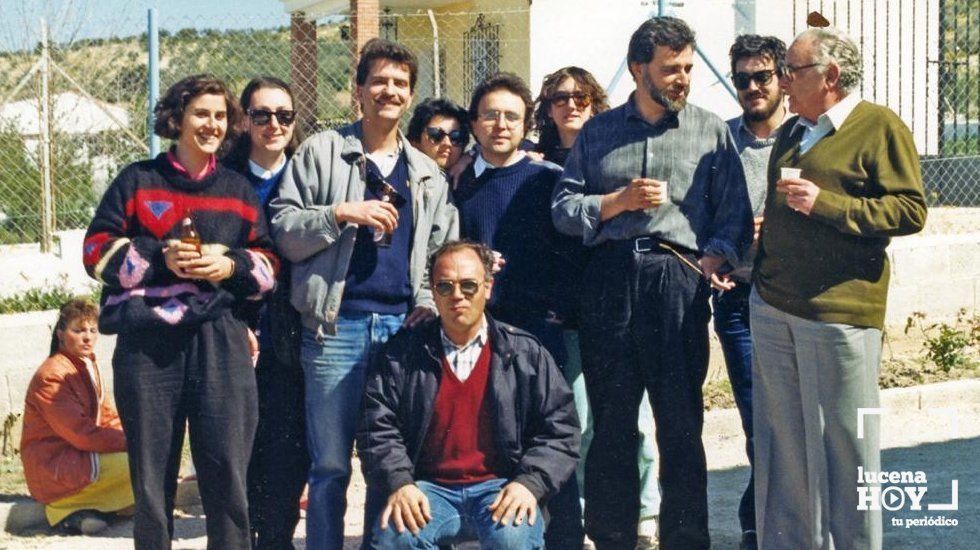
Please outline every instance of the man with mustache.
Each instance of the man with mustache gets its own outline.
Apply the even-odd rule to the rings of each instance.
[[[632,549],[636,544],[639,509],[639,478],[637,469],[623,466],[635,462],[638,440],[636,422],[643,388],[648,390],[655,420],[661,467],[660,541],[664,548],[709,548],[705,455],[701,437],[703,418],[702,388],[708,365],[709,282],[722,283],[721,274],[736,264],[752,239],[752,216],[741,163],[724,120],[701,108],[687,105],[695,42],[694,34],[683,20],[661,16],[643,22],[631,37],[627,60],[637,88],[626,104],[590,119],[577,137],[552,200],[552,218],[559,231],[578,237],[595,250],[583,275],[580,337],[585,380],[594,414],[594,440],[587,456],[585,477],[586,531],[598,549]]]
[[[303,327],[300,357],[304,372],[307,437],[311,461],[307,523],[307,549],[339,549],[343,547],[346,494],[351,472],[351,454],[365,386],[367,363],[387,338],[402,328],[435,316],[435,308],[425,269],[427,255],[457,235],[457,214],[449,199],[449,188],[437,164],[410,144],[399,131],[398,122],[411,103],[417,76],[417,57],[401,44],[375,38],[364,45],[357,68],[355,93],[362,111],[362,119],[337,131],[325,131],[311,137],[298,148],[281,181],[278,198],[271,202],[273,235],[279,250],[291,263],[291,303],[301,314]],[[372,525],[383,506],[383,496],[369,488],[365,505],[365,526]],[[371,529],[365,528],[365,543],[369,542]]]
[[[746,450],[751,465],[753,461],[752,391],[752,346],[748,302],[751,285],[752,263],[756,248],[758,232],[762,222],[767,183],[766,176],[768,161],[777,132],[786,117],[784,95],[779,86],[779,78],[782,73],[786,48],[781,40],[773,36],[744,35],[737,37],[730,50],[732,78],[743,113],[727,122],[743,165],[746,183],[755,223],[755,237],[749,252],[730,274],[723,276],[723,284],[716,286],[712,293],[715,331],[720,340],[732,389],[746,438]],[[741,498],[738,513],[742,534],[740,550],[753,550],[757,547],[755,519],[753,481],[752,474]]]

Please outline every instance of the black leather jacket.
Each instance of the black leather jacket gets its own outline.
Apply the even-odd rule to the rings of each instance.
[[[579,455],[580,429],[571,391],[551,357],[541,344],[529,333],[492,319],[487,314],[489,338],[492,351],[487,391],[493,417],[494,437],[506,470],[502,475],[527,487],[540,503],[553,496],[574,471]],[[357,436],[357,447],[365,478],[390,493],[404,485],[414,482],[414,465],[418,460],[430,422],[440,381],[442,350],[439,320],[435,319],[411,330],[402,330],[390,339],[371,365],[367,383],[362,420]]]

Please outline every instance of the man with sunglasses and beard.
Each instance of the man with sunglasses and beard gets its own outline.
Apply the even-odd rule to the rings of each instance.
[[[770,36],[740,35],[730,49],[732,78],[743,113],[727,122],[743,165],[746,184],[754,218],[753,244],[741,262],[712,289],[714,328],[720,340],[732,389],[746,439],[746,450],[750,463],[754,464],[752,410],[752,346],[748,302],[751,286],[752,264],[755,255],[766,195],[768,162],[777,132],[787,115],[779,79],[783,70],[786,47],[780,39]],[[740,500],[738,516],[742,532],[740,550],[754,550],[757,546],[753,481],[755,476],[750,474],[749,482]]]
[[[496,257],[486,245],[470,241],[458,241],[444,245],[428,259],[429,281],[440,317],[394,335],[372,362],[365,394],[364,413],[356,442],[367,482],[385,489],[389,495],[379,523],[364,527],[374,529],[374,549],[426,548],[478,539],[482,548],[529,550],[544,548],[544,522],[539,508],[571,475],[577,462],[580,434],[571,391],[550,355],[533,335],[495,319],[484,310],[495,288],[493,272]]]
[[[584,377],[593,412],[594,435],[585,466],[585,530],[598,549],[631,549],[636,545],[639,514],[639,476],[634,464],[638,446],[637,416],[644,387],[648,390],[657,429],[662,495],[660,514],[660,541],[663,548],[709,548],[706,460],[701,437],[703,421],[702,387],[708,367],[709,282],[721,283],[721,274],[735,266],[752,239],[752,215],[741,163],[724,120],[701,108],[687,104],[695,43],[694,34],[682,19],[659,17],[643,22],[630,39],[627,62],[637,87],[625,105],[595,116],[586,123],[573,146],[552,200],[552,217],[558,229],[595,248],[583,275],[580,339]]]
[[[368,362],[392,333],[436,315],[425,267],[427,255],[457,235],[457,214],[449,199],[449,188],[436,163],[410,145],[398,129],[399,120],[411,104],[418,68],[415,54],[400,44],[375,38],[364,44],[356,70],[356,94],[363,118],[342,129],[315,134],[298,148],[281,181],[278,197],[271,202],[273,235],[280,252],[292,262],[291,303],[300,313],[303,327],[300,359],[304,372],[307,437],[311,461],[307,521],[307,549],[341,549],[344,544],[344,518],[354,436],[359,419]],[[365,505],[365,526],[374,525],[384,499],[369,485]],[[371,530],[367,527],[363,544],[369,544]]]

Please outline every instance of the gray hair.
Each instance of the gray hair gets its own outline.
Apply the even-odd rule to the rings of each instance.
[[[863,72],[861,51],[851,38],[840,30],[833,27],[825,28],[811,28],[804,31],[797,36],[796,40],[808,39],[813,41],[814,49],[814,58],[812,62],[822,64],[822,70],[826,71],[827,64],[833,62],[840,67],[839,87],[846,96],[856,90],[862,79]]]

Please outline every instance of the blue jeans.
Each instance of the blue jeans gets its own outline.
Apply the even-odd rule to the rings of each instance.
[[[420,531],[418,535],[413,535],[408,529],[399,534],[391,521],[385,530],[375,525],[372,549],[435,549],[441,544],[454,544],[479,539],[481,548],[499,550],[528,550],[544,548],[544,521],[538,509],[536,522],[532,526],[526,521],[520,525],[503,525],[493,522],[489,508],[508,479],[494,479],[469,485],[446,486],[424,481],[415,482],[428,499],[432,518]]]
[[[337,334],[318,339],[315,331],[304,328],[302,336],[301,361],[304,370],[307,440],[311,461],[309,480],[307,522],[307,549],[342,549],[344,538],[344,518],[347,503],[346,494],[351,474],[351,459],[355,432],[359,422],[367,370],[370,360],[388,338],[398,331],[405,315],[386,315],[370,313],[342,314],[337,319]],[[372,525],[383,506],[384,496],[369,488],[365,505],[364,525]],[[365,542],[369,539],[370,530],[366,530]]]
[[[714,327],[722,348],[733,393],[746,439],[746,452],[751,465],[754,465],[752,410],[752,342],[750,326],[749,304],[750,284],[738,282],[735,288],[719,296],[718,291],[713,292]],[[754,478],[754,470],[750,470],[750,478],[740,501],[738,513],[742,531],[755,531]]]

